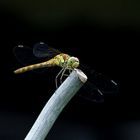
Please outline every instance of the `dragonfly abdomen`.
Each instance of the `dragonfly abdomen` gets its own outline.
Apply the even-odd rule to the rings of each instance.
[[[20,68],[14,71],[15,74],[23,73],[28,71],[40,68],[48,67],[52,67],[57,65],[56,61],[54,60],[56,59],[51,59],[51,60],[40,63],[27,66]]]
[[[14,71],[15,74],[24,73],[24,72],[40,68],[49,67],[57,66],[64,67],[62,66],[66,63],[64,62],[67,61],[70,56],[66,54],[60,54],[58,55],[53,58],[49,60],[44,62],[31,65],[20,68]]]

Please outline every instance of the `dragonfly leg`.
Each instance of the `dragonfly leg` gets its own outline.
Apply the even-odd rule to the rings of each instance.
[[[62,73],[60,79],[60,83],[62,83],[62,79],[65,75],[66,76],[68,77],[69,75],[73,70],[74,69],[69,69],[65,68]],[[69,74],[65,74],[66,70],[69,70]]]
[[[74,69],[68,69],[69,71],[69,74],[66,74],[65,71],[62,73],[61,77],[65,76],[67,76],[68,77],[73,70]],[[61,79],[62,79],[63,78],[61,78]],[[67,69],[66,69],[66,70],[67,70]]]
[[[58,81],[58,76],[63,72],[65,68],[62,68],[58,74],[57,75],[55,79],[55,84],[57,89],[58,88],[57,79]]]
[[[65,68],[64,68],[60,78],[60,83],[62,83],[62,80],[63,76],[69,76],[66,74],[65,73],[67,69]]]
[[[69,69],[69,75],[73,70],[74,69]]]

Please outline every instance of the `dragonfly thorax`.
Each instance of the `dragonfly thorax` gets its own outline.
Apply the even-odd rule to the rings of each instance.
[[[76,57],[69,57],[69,58],[66,63],[66,67],[67,67],[71,69],[77,68],[79,65],[79,59]]]

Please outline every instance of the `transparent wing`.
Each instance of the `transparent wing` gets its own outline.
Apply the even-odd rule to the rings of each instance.
[[[104,96],[111,94],[114,95],[112,94],[117,94],[119,91],[119,87],[117,83],[115,81],[108,77],[100,73],[99,73],[92,69],[87,66],[84,66],[83,63],[81,69],[87,74],[88,78],[88,82],[83,86],[81,90],[83,91],[81,92],[80,96],[88,100],[95,102],[103,102],[104,100]]]
[[[95,73],[91,75],[90,82],[94,84],[95,86],[96,84],[96,88],[97,86],[99,90],[103,92],[103,94],[109,94],[118,92],[118,85],[115,81],[108,77],[100,73],[95,72]]]
[[[54,56],[62,52],[60,52],[60,51],[51,47],[50,47],[46,44],[42,42],[38,42],[40,43],[36,43],[33,48],[33,54],[37,57],[44,58],[45,57],[49,58]]]
[[[50,59],[56,55],[60,53],[61,52],[57,50],[50,47],[46,44],[41,42],[37,43],[32,47],[29,47],[24,45],[20,45],[16,46],[13,50],[13,52],[19,62],[25,66],[32,64],[34,64],[49,60]],[[46,71],[47,68],[43,68],[34,70],[32,70],[38,73],[40,73],[41,71],[41,73]]]
[[[42,42],[38,42],[40,43],[36,43],[33,47],[29,47],[24,45],[20,45],[16,46],[13,50],[14,54],[21,64],[22,63],[23,65],[27,65],[43,61],[47,60],[46,61],[58,54],[60,53],[60,51],[51,47],[50,47],[46,44]]]
[[[19,62],[26,66],[32,64],[41,62],[46,61],[50,59],[56,55],[60,53],[61,52],[57,50],[48,46],[48,45],[42,42],[38,42],[40,43],[36,43],[33,47],[29,47],[24,45],[20,45],[16,46],[13,50],[14,54]]]
[[[89,101],[93,102],[100,103],[104,102],[104,94],[99,90],[101,89],[99,89],[92,83],[88,81],[87,81],[81,89],[80,88],[79,96]]]
[[[17,59],[20,63],[26,66],[32,64],[33,64],[39,61],[41,59],[38,59],[38,58],[34,56],[33,51],[34,50],[30,47],[22,45],[20,45],[16,46],[13,50],[13,52]]]

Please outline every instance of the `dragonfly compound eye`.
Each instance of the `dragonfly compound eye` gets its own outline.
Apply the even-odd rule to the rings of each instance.
[[[68,61],[68,65],[72,68],[77,68],[79,65],[79,59],[75,57],[70,57]]]

